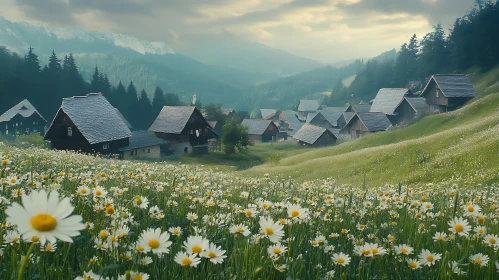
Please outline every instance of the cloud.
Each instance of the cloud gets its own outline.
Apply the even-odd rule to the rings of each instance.
[[[64,24],[74,24],[74,19],[68,5],[66,1],[60,0],[16,0],[15,4],[19,6],[27,16],[35,19],[41,21],[57,23]]]
[[[74,11],[83,10],[91,10],[105,12],[115,14],[139,14],[151,16],[152,12],[146,7],[148,6],[143,5],[138,2],[131,0],[69,0],[69,4],[70,8]]]

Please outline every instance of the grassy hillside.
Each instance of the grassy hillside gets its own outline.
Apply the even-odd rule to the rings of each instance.
[[[495,181],[499,170],[499,82],[499,67],[487,73],[472,73],[473,81],[479,97],[473,102],[454,112],[429,116],[410,126],[383,133],[373,134],[363,138],[333,147],[314,150],[284,159],[276,166],[262,165],[243,172],[247,175],[257,175],[263,173],[278,174],[282,176],[291,176],[299,180],[331,177],[342,183],[362,184],[365,175],[367,184],[428,182],[447,180],[453,178],[465,182],[470,179],[481,182]]]

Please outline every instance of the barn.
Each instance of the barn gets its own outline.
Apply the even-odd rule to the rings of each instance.
[[[273,121],[269,120],[251,119],[244,119],[241,125],[248,127],[248,132],[249,140],[254,143],[262,143],[276,141],[280,138],[278,136],[280,131]]]
[[[395,116],[393,120],[393,124],[399,124],[405,121],[409,121],[413,119],[417,116],[422,116],[427,114],[430,112],[430,108],[426,103],[425,98],[419,97],[405,97],[400,103],[395,110]]]
[[[382,112],[387,116],[390,121],[394,122],[396,118],[395,110],[400,103],[404,98],[405,96],[409,94],[409,90],[405,88],[384,88],[379,90],[374,100],[369,112]]]
[[[455,74],[453,75],[433,75],[430,79],[421,93],[421,97],[424,97],[432,112],[445,112],[452,111],[457,109],[476,96],[476,93],[474,88],[470,81],[468,76]]]

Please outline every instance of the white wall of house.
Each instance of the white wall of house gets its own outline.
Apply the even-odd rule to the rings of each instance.
[[[143,158],[160,158],[161,154],[160,153],[160,147],[158,144],[157,146],[153,146],[149,147],[130,150],[124,151],[124,159]]]

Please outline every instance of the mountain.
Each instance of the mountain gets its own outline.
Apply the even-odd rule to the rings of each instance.
[[[202,38],[198,38],[187,47],[176,50],[176,52],[196,59],[205,63],[215,65],[248,71],[258,73],[265,73],[276,78],[295,74],[311,70],[325,65],[320,62],[305,58],[277,49],[255,42],[249,41],[239,37],[227,31],[222,31],[217,33],[212,33]]]
[[[144,41],[133,37],[119,34],[90,31],[74,28],[70,29],[39,27],[23,22],[15,23],[0,17],[0,44],[5,46],[21,55],[27,53],[29,47],[33,47],[40,58],[42,64],[46,63],[53,49],[60,58],[72,52],[75,57],[79,68],[85,79],[90,80],[95,66],[99,67],[100,71],[107,74],[111,83],[115,85],[120,81],[126,84],[133,81],[139,89],[145,88],[151,96],[156,85],[161,86],[165,92],[175,92],[188,101],[194,92],[202,102],[220,102],[229,103],[237,100],[245,87],[272,79],[267,74],[205,64],[194,59],[173,52],[165,43]]]

